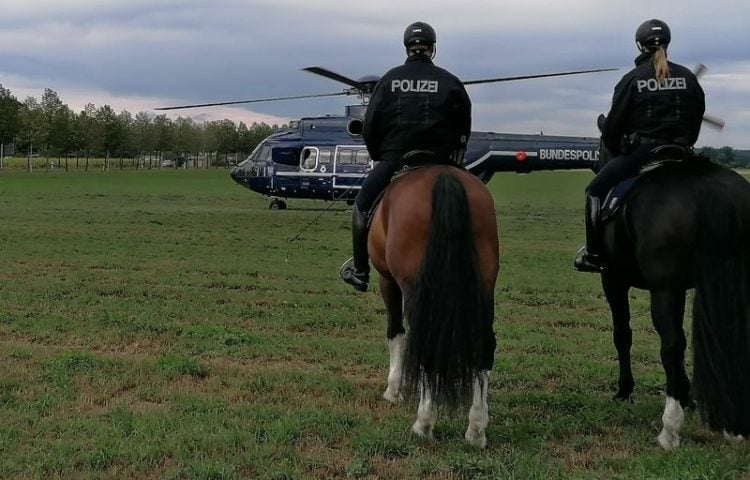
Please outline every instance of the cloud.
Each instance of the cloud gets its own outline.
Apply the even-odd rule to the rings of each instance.
[[[401,38],[405,26],[416,19],[431,22],[439,34],[436,63],[467,79],[604,67],[620,67],[620,72],[470,88],[475,105],[475,123],[479,128],[512,131],[547,130],[576,135],[593,135],[591,118],[608,109],[614,83],[631,67],[635,55],[634,32],[640,22],[651,17],[663,18],[671,25],[674,39],[669,57],[688,66],[706,62],[711,69],[702,81],[706,89],[710,113],[727,118],[727,129],[720,134],[708,132],[700,138],[750,149],[750,122],[747,117],[750,56],[746,47],[746,19],[750,17],[750,5],[746,1],[726,0],[719,8],[710,4],[672,0],[657,2],[638,0],[617,4],[592,0],[553,1],[549,0],[466,0],[459,4],[443,0],[352,2],[340,0],[170,0],[155,2],[143,0],[38,0],[31,2],[0,0],[0,81],[14,92],[53,89],[65,100],[90,95],[91,102],[127,105],[132,112],[167,105],[339,92],[345,85],[299,70],[304,66],[321,65],[355,79],[365,75],[379,75],[404,59]],[[265,103],[225,110],[214,109],[181,111],[198,119],[230,115],[242,118],[290,119],[319,114],[342,113],[350,98]]]

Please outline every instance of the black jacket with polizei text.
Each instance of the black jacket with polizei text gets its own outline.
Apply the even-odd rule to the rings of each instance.
[[[443,159],[460,149],[465,149],[471,130],[471,102],[462,82],[450,72],[434,65],[427,55],[417,54],[408,57],[403,65],[391,69],[379,80],[371,97],[365,116],[362,134],[371,157],[376,161],[397,161],[406,153],[413,150],[431,150]]]
[[[694,74],[683,66],[668,61],[670,76],[661,82],[657,81],[651,53],[643,53],[635,59],[636,67],[626,74],[615,87],[612,101],[612,105],[602,132],[602,141],[614,156],[620,154],[623,137],[636,133],[648,138],[663,140],[666,144],[681,138],[691,146],[695,143],[699,134],[705,109],[705,98],[704,93]]]

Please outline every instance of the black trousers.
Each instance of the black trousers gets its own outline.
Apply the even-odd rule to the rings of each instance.
[[[628,154],[615,157],[604,164],[592,181],[586,187],[586,195],[597,197],[602,200],[606,196],[610,189],[622,181],[637,174],[640,169],[649,159],[649,152],[653,149],[655,145],[646,145],[638,148]]]
[[[355,199],[355,202],[360,211],[367,215],[379,194],[389,185],[392,177],[402,166],[401,162],[395,161],[378,161],[366,177],[361,189]]]

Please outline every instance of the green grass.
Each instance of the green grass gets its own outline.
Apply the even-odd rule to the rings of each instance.
[[[635,403],[613,403],[617,368],[608,312],[597,276],[573,273],[570,262],[583,237],[582,190],[591,173],[498,174],[490,184],[496,202],[501,239],[501,272],[496,294],[497,363],[491,377],[488,449],[478,453],[464,444],[465,414],[439,416],[433,443],[412,437],[409,431],[417,405],[390,406],[381,399],[387,372],[384,309],[377,293],[358,295],[337,280],[337,268],[349,254],[349,211],[338,203],[296,241],[289,242],[328,203],[292,200],[288,211],[270,211],[264,198],[234,185],[224,170],[0,174],[0,478],[287,479],[308,478],[729,479],[750,478],[750,446],[731,445],[704,429],[695,414],[688,414],[681,450],[666,454],[655,445],[663,406],[664,377],[644,292],[633,292]]]

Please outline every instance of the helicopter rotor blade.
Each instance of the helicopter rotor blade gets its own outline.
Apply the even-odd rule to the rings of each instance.
[[[562,76],[590,73],[619,70],[616,68],[605,68],[603,69],[599,69],[575,71],[544,74],[519,76],[494,78],[490,79],[472,80],[461,82],[465,85],[483,84],[487,83],[502,82],[520,80],[539,78]]]
[[[709,125],[722,131],[726,124],[725,120],[709,115],[703,115],[703,121]]]
[[[708,67],[704,64],[700,63],[694,68],[693,72],[696,77],[699,78],[704,74]]]
[[[272,101],[289,100],[309,98],[315,98],[348,95],[354,94],[357,92],[346,91],[341,92],[325,94],[302,95],[296,96],[280,97],[276,97],[236,101],[220,102],[188,105],[165,107],[154,108],[154,110],[171,110],[203,107],[214,106],[231,105],[251,103],[268,102]]]
[[[302,70],[306,71],[323,76],[330,79],[343,83],[352,87],[359,90],[366,91],[368,87],[362,83],[349,78],[331,71],[322,67],[316,66],[302,68]]]
[[[703,115],[703,121],[709,125],[719,130],[723,130],[726,124],[725,120],[709,115]],[[708,68],[705,64],[699,63],[693,70],[694,75],[699,79],[707,70]]]

